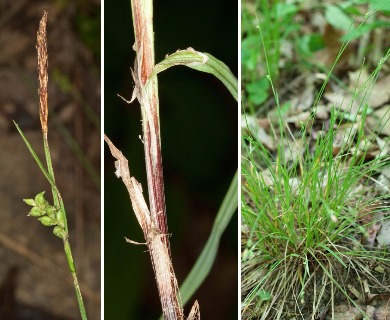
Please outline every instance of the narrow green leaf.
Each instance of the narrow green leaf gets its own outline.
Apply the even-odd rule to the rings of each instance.
[[[232,217],[237,208],[238,204],[237,194],[238,188],[238,174],[236,172],[216,217],[211,233],[203,250],[189,274],[183,283],[180,290],[183,306],[187,302],[203,282],[206,277],[209,273],[214,262],[218,249],[221,237]]]
[[[152,73],[149,78],[149,81],[154,76],[163,71],[173,66],[179,65],[183,65],[191,68],[200,71],[212,74],[220,80],[230,92],[237,102],[238,100],[238,85],[236,77],[232,73],[226,64],[207,53],[201,53],[191,48],[184,50],[179,50],[171,55],[167,55],[165,59],[159,63],[155,65]]]
[[[17,129],[24,141],[28,148],[30,152],[33,157],[44,175],[52,187],[56,187],[54,182],[52,178],[44,167],[38,156],[27,139],[22,131],[18,125],[15,121],[13,121]]]

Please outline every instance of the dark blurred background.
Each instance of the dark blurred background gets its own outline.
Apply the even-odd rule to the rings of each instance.
[[[163,160],[168,221],[174,269],[180,285],[188,274],[199,255],[208,237],[217,212],[238,165],[238,104],[223,85],[213,76],[180,66],[169,69],[158,76]],[[114,160],[105,145],[104,236],[104,314],[107,319],[157,319],[161,313],[159,298],[147,248],[126,243],[124,237],[144,243],[143,235],[132,210],[128,194],[122,182],[114,176]],[[137,101],[129,105],[118,98],[117,93],[130,100],[133,85],[130,69],[133,65],[135,56],[132,46],[134,42],[130,1],[105,2],[104,83],[104,132],[129,160],[130,172],[142,183],[146,200],[147,193],[143,146],[139,138],[142,133],[140,108]],[[156,62],[161,61],[166,55],[191,46],[196,50],[209,53],[226,63],[237,77],[238,57],[238,7],[236,1],[218,1],[192,3],[173,1],[154,1],[154,19]],[[227,230],[223,236],[216,261],[209,275],[185,308],[185,316],[196,298],[199,302],[202,319],[236,319],[238,314],[238,233],[237,214],[235,214]]]
[[[0,319],[80,319],[72,278],[69,272],[61,240],[52,234],[52,228],[42,226],[36,219],[26,216],[30,209],[21,199],[34,197],[38,193],[45,190],[47,199],[52,202],[50,186],[43,176],[13,124],[12,119],[17,122],[43,161],[42,133],[39,120],[37,92],[36,49],[36,33],[44,10],[48,11],[49,95],[49,141],[56,178],[67,211],[71,242],[81,288],[90,319],[100,319],[100,216],[100,155],[101,151],[100,120],[100,0],[56,1],[0,0],[0,186]],[[75,152],[75,142],[80,148]]]

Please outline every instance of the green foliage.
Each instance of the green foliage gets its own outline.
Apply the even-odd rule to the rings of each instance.
[[[288,2],[284,1],[257,0],[243,2],[242,11],[242,38],[241,49],[242,83],[245,94],[244,99],[245,103],[244,107],[252,113],[256,112],[257,108],[272,96],[271,90],[263,85],[262,80],[268,75],[277,88],[281,79],[291,73],[315,67],[322,69],[313,58],[314,54],[328,45],[324,33],[320,33],[315,30],[311,32],[301,26],[305,18],[304,10],[307,10],[306,15],[311,17],[315,11],[323,16],[325,23],[346,34],[339,36],[339,42],[358,39],[378,28],[389,28],[390,1],[384,0],[378,0],[364,1],[360,0],[344,1],[333,4],[320,4],[313,3],[309,5],[301,1]],[[363,25],[356,21],[365,21]],[[334,38],[330,40],[337,43]]]
[[[334,28],[343,30],[348,31],[353,21],[339,6],[333,5],[327,5],[325,11],[325,18],[328,23],[334,27]]]
[[[248,84],[246,88],[247,89],[248,99],[256,105],[259,105],[268,99],[269,94],[268,93],[270,88],[270,84],[267,78],[265,77],[255,81]]]
[[[300,55],[304,57],[311,57],[313,53],[324,48],[325,46],[324,41],[321,34],[316,33],[312,33],[314,34],[307,35],[303,35],[301,38],[297,39],[297,46],[299,54]]]
[[[242,34],[241,53],[242,77],[244,84],[248,83],[246,89],[249,96],[245,98],[251,109],[265,101],[269,96],[269,86],[264,83],[265,74],[269,74],[275,83],[278,83],[280,72],[281,49],[282,43],[288,39],[290,35],[300,28],[299,24],[294,21],[294,16],[299,8],[296,3],[287,3],[280,1],[259,0],[255,2],[255,12],[250,12],[247,6],[243,6],[242,15]]]

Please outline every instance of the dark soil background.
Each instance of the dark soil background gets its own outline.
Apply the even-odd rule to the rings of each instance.
[[[90,319],[100,319],[100,187],[99,182],[101,141],[100,136],[100,124],[96,127],[81,109],[88,104],[96,116],[100,119],[100,1],[14,1],[0,0],[0,190],[0,319],[80,319],[71,276],[68,269],[61,241],[52,234],[52,228],[44,227],[35,219],[27,216],[29,208],[21,199],[33,197],[45,189],[47,198],[52,202],[50,188],[13,125],[12,119],[18,123],[39,155],[44,160],[41,132],[38,111],[36,57],[36,32],[44,10],[48,11],[49,97],[49,141],[56,178],[67,210],[71,242],[82,292]],[[67,134],[75,140],[97,175],[94,182],[71,150]]]
[[[216,214],[238,165],[237,148],[238,112],[237,103],[224,86],[213,76],[180,66],[167,70],[158,76],[164,173],[168,221],[174,269],[180,286],[188,274],[205,244],[211,230]],[[140,242],[144,242],[143,236],[132,209],[127,192],[122,182],[114,176],[114,160],[105,145],[105,204],[104,257],[105,315],[106,319],[157,319],[162,312],[149,255],[146,246],[125,243],[124,237]],[[105,57],[105,92],[104,103],[105,133],[129,160],[130,171],[143,186],[144,194],[147,194],[143,146],[139,138],[142,133],[140,108],[137,101],[129,105],[117,97],[117,93],[130,100],[133,88],[133,83],[130,70],[134,63],[135,54],[132,48],[134,42],[130,1],[118,1],[113,5],[105,3]],[[227,64],[236,76],[238,67],[238,27],[237,2],[217,0],[192,3],[173,1],[154,1],[156,63],[161,61],[165,55],[190,46],[199,51],[210,53]],[[234,215],[227,230],[222,237],[217,259],[209,275],[184,309],[186,317],[195,299],[199,301],[201,317],[205,319],[238,319],[238,248],[237,244],[238,232],[237,215]]]

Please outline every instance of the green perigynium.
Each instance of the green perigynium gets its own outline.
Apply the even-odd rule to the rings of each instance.
[[[45,210],[45,208],[49,205],[48,201],[44,198],[44,195],[45,191],[43,191],[35,196],[35,205],[41,209]]]
[[[27,204],[31,206],[35,206],[36,205],[34,200],[32,199],[23,199],[23,201]]]
[[[37,219],[45,226],[55,226],[57,225],[57,221],[55,219],[51,218],[48,216],[43,216]]]
[[[55,218],[56,215],[59,210],[58,210],[53,206],[50,205],[46,207],[45,211],[47,215],[48,216],[52,218]]]
[[[68,238],[67,237],[67,235],[64,229],[61,227],[57,225],[58,226],[55,226],[53,230],[53,234],[62,239]]]
[[[39,208],[35,206],[29,211],[28,216],[36,217],[40,217],[45,215],[46,214],[45,210]]]
[[[33,207],[28,214],[28,216],[36,217],[44,226],[55,226],[53,233],[60,238],[63,239],[66,237],[66,233],[64,229],[64,221],[61,213],[59,209],[54,206],[50,205],[48,201],[44,197],[44,191],[36,195],[34,199],[24,199],[23,201],[29,205]]]

